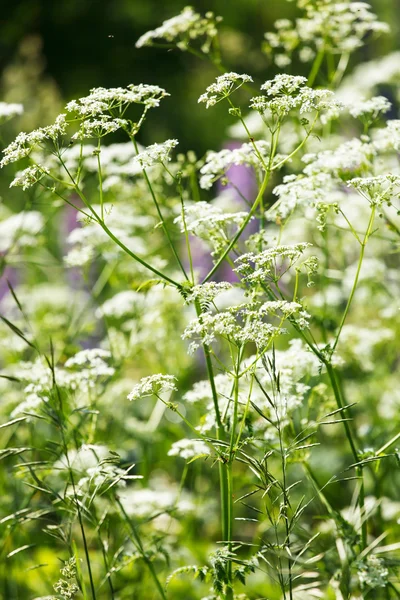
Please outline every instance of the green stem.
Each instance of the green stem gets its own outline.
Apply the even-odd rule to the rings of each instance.
[[[116,496],[116,501],[124,517],[126,522],[129,526],[135,543],[141,555],[149,570],[158,591],[160,595],[163,600],[167,600],[166,594],[159,580],[153,564],[147,555],[145,551],[139,535],[129,516],[127,514],[119,498]]]
[[[202,283],[206,283],[216,272],[219,268],[238,240],[254,214],[259,204],[268,184],[270,173],[268,170],[265,174],[261,187],[251,209],[242,225],[236,234],[228,245],[223,253],[214,266],[204,279]]]
[[[361,243],[361,250],[359,258],[355,277],[351,291],[344,311],[334,343],[331,350],[331,354],[333,354],[339,341],[340,335],[347,317],[349,310],[353,300],[354,296],[358,283],[360,274],[365,252],[365,248],[368,240],[370,236],[374,220],[376,208],[377,207],[373,206],[365,235],[363,240]]]
[[[312,87],[314,83],[323,60],[325,52],[325,48],[321,48],[323,49],[320,49],[314,61],[310,74],[308,78],[307,85],[310,87]]]
[[[189,280],[185,270],[177,252],[173,243],[167,227],[158,202],[156,196],[149,178],[145,169],[142,167],[142,172],[146,182],[148,188],[160,219],[163,230],[167,238],[172,251],[175,258],[185,278]],[[139,151],[135,137],[131,137],[136,153],[139,154]]]

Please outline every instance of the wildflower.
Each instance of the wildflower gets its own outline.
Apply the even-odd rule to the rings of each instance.
[[[203,455],[210,456],[210,449],[208,445],[201,440],[191,439],[181,439],[173,444],[168,452],[168,456],[179,456],[187,460]]]
[[[217,77],[216,82],[207,87],[206,92],[200,96],[198,102],[206,102],[206,108],[213,106],[224,99],[228,98],[232,93],[238,89],[245,83],[252,82],[252,78],[246,74],[240,74],[233,72],[229,72]]]
[[[125,88],[104,88],[102,87],[90,89],[90,94],[77,100],[73,100],[66,105],[66,111],[75,113],[79,117],[83,118],[94,117],[116,109],[120,110],[120,114],[131,104],[135,104],[144,105],[146,110],[150,108],[158,107],[161,99],[169,95],[164,89],[154,85],[140,84],[138,85],[130,84]]]
[[[38,164],[29,167],[24,170],[17,173],[13,181],[11,182],[10,187],[22,187],[23,190],[27,190],[41,180],[49,171],[44,167]]]
[[[112,133],[121,128],[127,127],[128,123],[125,119],[113,118],[102,115],[97,118],[88,119],[83,121],[79,128],[78,132],[72,136],[72,140],[83,140],[89,138],[101,138],[108,134]]]
[[[21,132],[12,143],[7,146],[3,151],[4,157],[0,162],[0,169],[6,165],[17,161],[28,156],[37,145],[42,146],[46,141],[50,141],[57,145],[60,137],[66,135],[67,123],[65,114],[59,114],[53,125],[37,129],[29,133]]]
[[[44,226],[44,218],[42,214],[36,211],[27,211],[18,213],[12,215],[0,222],[0,252],[5,252],[14,248],[33,247],[39,244],[40,239],[39,235]]]
[[[383,588],[387,586],[389,574],[389,570],[386,566],[384,559],[378,557],[370,553],[365,560],[357,562],[357,572],[362,589],[368,588],[370,589]]]
[[[293,245],[283,245],[263,251],[257,254],[253,253],[248,253],[241,256],[235,261],[238,265],[234,270],[242,276],[244,280],[250,283],[263,283],[267,280],[277,281],[291,268],[304,252],[312,244],[306,243],[300,243]],[[278,263],[282,263],[281,267]]]
[[[230,290],[234,287],[228,282],[208,282],[203,284],[193,286],[190,291],[186,298],[186,303],[194,302],[195,300],[199,300],[201,304],[207,304],[213,302],[216,297],[220,294]]]
[[[218,335],[234,343],[239,347],[251,342],[257,345],[260,350],[266,348],[273,338],[286,331],[265,321],[263,317],[276,317],[281,320],[286,319],[303,307],[297,303],[279,302],[252,302],[231,307],[226,310],[213,314],[208,311],[203,313],[198,317],[192,320],[186,328],[182,336],[183,339],[195,338],[189,348],[190,354],[199,347],[200,342],[209,345],[216,341]]]
[[[299,76],[293,76],[285,74],[279,74],[272,80],[266,82],[261,86],[261,90],[265,92],[265,95],[252,98],[250,102],[251,108],[258,111],[262,115],[268,111],[273,115],[282,118],[288,115],[291,110],[298,109],[300,114],[316,111],[337,111],[341,108],[341,104],[336,100],[334,94],[329,90],[315,90],[307,86],[305,77]]]
[[[254,143],[244,143],[241,147],[230,150],[224,149],[218,152],[211,151],[207,153],[205,163],[200,169],[201,178],[199,182],[201,189],[210,189],[215,181],[223,177],[228,169],[234,165],[244,165],[253,167],[259,170],[263,168],[268,159],[270,152],[270,143],[263,141],[258,141]]]
[[[12,103],[0,102],[0,123],[3,123],[16,116],[23,114],[24,110],[22,104],[16,103]]]
[[[354,178],[348,181],[347,185],[354,188],[365,197],[367,197],[372,205],[380,206],[384,203],[391,205],[393,197],[398,198],[400,189],[400,175],[386,174],[374,177]]]
[[[380,114],[384,114],[388,112],[392,106],[390,101],[386,98],[382,96],[377,96],[367,100],[357,102],[352,104],[349,110],[350,114],[355,118],[359,118],[363,123],[371,123],[377,119]]]
[[[220,17],[215,17],[212,12],[207,12],[204,18],[194,11],[192,7],[186,6],[180,14],[163,22],[161,26],[142,35],[136,43],[136,47],[150,46],[154,43],[159,43],[163,41],[169,43],[175,43],[180,50],[186,50],[191,41],[204,37],[202,47],[203,52],[208,53],[212,42],[217,34],[217,24],[223,19]]]
[[[170,139],[160,144],[156,143],[148,147],[144,150],[136,155],[134,159],[143,169],[148,168],[152,166],[157,163],[163,163],[167,162],[171,160],[169,156],[170,152],[174,148],[178,145],[178,140],[174,139]]]
[[[158,396],[163,393],[177,390],[175,383],[176,377],[170,375],[156,374],[141,379],[141,380],[132,390],[128,396],[128,400],[136,400],[148,396],[154,395]]]
[[[240,228],[248,216],[248,213],[243,211],[232,213],[224,213],[223,210],[216,206],[205,202],[197,202],[185,205],[185,224],[181,216],[176,218],[175,222],[179,224],[183,233],[185,230],[185,225],[188,232],[198,237],[211,245],[213,249],[212,254],[217,255],[224,250],[230,238],[231,233]]]
[[[287,19],[280,19],[275,22],[275,32],[266,32],[265,37],[264,51],[268,54],[273,56],[276,64],[285,56],[287,64],[291,62],[293,53],[297,50],[303,63],[313,60],[317,51],[324,49],[325,52],[335,54],[350,53],[362,46],[366,36],[371,33],[376,35],[389,32],[388,24],[379,21],[371,11],[369,4],[362,2],[333,2],[329,0],[322,2],[303,2],[298,5],[304,9],[304,16],[299,18],[293,23]]]

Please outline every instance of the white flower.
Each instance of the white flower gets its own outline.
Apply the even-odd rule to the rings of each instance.
[[[384,114],[388,112],[392,106],[390,101],[386,98],[382,96],[377,96],[367,100],[361,101],[354,103],[352,103],[349,109],[350,114],[355,118],[359,118],[363,121],[372,122],[377,119],[380,114]]]
[[[89,138],[101,138],[108,134],[116,131],[122,127],[126,127],[128,123],[125,119],[113,118],[103,115],[98,117],[85,120],[81,124],[77,133],[72,136],[72,140],[83,140]]]
[[[0,123],[3,123],[8,120],[16,116],[23,114],[24,110],[22,104],[16,103],[12,103],[0,102]]]
[[[189,293],[185,299],[186,303],[195,302],[193,301],[199,300],[201,304],[207,304],[213,302],[218,295],[230,290],[234,287],[228,282],[207,282],[207,283],[196,285],[191,288]]]
[[[136,43],[136,47],[151,46],[154,42],[159,43],[163,41],[170,43],[175,43],[179,49],[185,50],[190,42],[199,38],[205,38],[201,49],[205,52],[209,51],[213,39],[217,33],[216,24],[221,21],[221,17],[214,17],[213,13],[209,12],[203,17],[194,11],[192,7],[188,6],[184,8],[180,14],[163,22],[161,26],[142,35]]]
[[[139,305],[141,307],[143,302],[141,294],[133,290],[127,290],[118,293],[104,303],[96,312],[96,317],[100,319],[103,315],[111,318],[120,319],[132,314],[135,312],[135,308]]]
[[[203,201],[185,205],[185,222],[187,231],[205,241],[213,247],[213,256],[224,250],[228,242],[233,231],[241,227],[243,223],[249,214],[243,211],[232,213],[226,213],[216,206]],[[182,217],[178,216],[174,221],[180,225],[182,233],[186,230]]]
[[[14,186],[22,187],[23,190],[27,190],[34,185],[43,178],[44,175],[48,173],[48,170],[44,167],[38,164],[38,165],[31,166],[22,171],[18,172],[17,173],[13,181],[11,182],[10,187],[16,187]]]
[[[44,226],[44,218],[42,214],[36,211],[25,211],[13,215],[0,222],[0,252],[8,251],[13,248],[30,247],[34,247],[39,243],[40,239],[39,235]]]
[[[139,383],[134,387],[128,396],[128,400],[136,400],[148,396],[154,395],[158,396],[166,392],[171,392],[177,390],[175,383],[176,377],[170,375],[156,374],[141,379]]]
[[[226,174],[226,172],[232,165],[244,165],[251,166],[257,169],[264,168],[259,156],[264,160],[264,164],[267,163],[270,151],[270,144],[264,141],[258,141],[254,143],[245,143],[241,146],[232,150],[224,149],[218,152],[210,151],[207,153],[205,163],[200,169],[201,178],[199,182],[201,189],[210,189],[215,182]],[[256,153],[254,146],[258,149]]]
[[[158,107],[161,99],[169,95],[164,89],[154,85],[141,84],[137,85],[131,84],[124,88],[120,87],[116,88],[104,88],[102,87],[90,89],[90,94],[77,100],[73,100],[67,104],[66,109],[68,112],[72,112],[83,118],[92,117],[107,113],[111,110],[118,109],[122,111],[127,108],[130,104],[139,104],[144,105],[146,109]]]
[[[168,452],[168,456],[179,456],[187,460],[203,455],[207,456],[211,454],[210,448],[206,443],[201,440],[191,439],[182,439],[172,444],[171,448]]]
[[[169,155],[172,149],[178,145],[178,140],[174,139],[170,139],[160,144],[156,143],[146,148],[146,149],[139,153],[135,156],[134,161],[139,164],[141,168],[145,169],[150,167],[158,163],[164,163],[170,161]]]
[[[288,270],[297,262],[307,248],[312,245],[308,243],[300,243],[293,245],[283,245],[263,251],[257,254],[253,253],[248,253],[241,256],[235,261],[238,265],[235,271],[243,276],[243,279],[251,283],[263,283],[267,280],[277,281]]]
[[[12,143],[3,150],[4,157],[0,162],[0,167],[4,167],[6,165],[17,161],[29,155],[34,148],[39,145],[43,145],[47,141],[52,141],[55,145],[58,141],[60,136],[66,135],[67,125],[65,114],[60,114],[56,119],[54,124],[49,126],[37,129],[29,133],[21,132]]]
[[[332,114],[339,111],[342,106],[336,99],[332,91],[324,89],[314,90],[306,85],[307,79],[301,76],[293,76],[285,74],[279,74],[272,80],[266,82],[261,86],[261,90],[265,92],[265,95],[252,98],[250,102],[251,108],[263,114],[268,111],[281,118],[289,114],[291,110],[298,109],[300,114],[316,111],[330,111]]]
[[[245,83],[254,81],[248,74],[240,74],[233,72],[229,72],[217,77],[216,82],[207,87],[206,92],[200,96],[198,102],[206,102],[206,109],[214,105],[222,100],[227,98]]]
[[[285,56],[289,62],[294,51],[298,51],[302,61],[307,62],[314,59],[316,52],[322,49],[331,54],[351,53],[363,45],[363,41],[369,33],[376,34],[385,33],[389,31],[388,25],[377,20],[376,15],[372,13],[370,5],[365,2],[352,2],[348,0],[340,2],[326,1],[316,3],[308,1],[298,2],[299,7],[304,10],[304,14],[293,23],[286,19],[280,19],[275,22],[276,31],[265,33],[266,42],[264,49],[267,53],[273,55],[277,65]]]

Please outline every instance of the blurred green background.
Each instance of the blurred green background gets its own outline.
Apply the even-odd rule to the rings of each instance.
[[[197,110],[197,98],[217,74],[213,67],[191,55],[179,51],[154,48],[135,49],[135,42],[143,33],[160,25],[162,21],[177,14],[188,4],[202,13],[210,10],[223,17],[221,41],[225,66],[230,69],[250,73],[256,80],[264,81],[276,74],[276,67],[259,51],[264,32],[272,29],[276,18],[295,17],[297,13],[296,3],[283,0],[201,0],[189,3],[184,0],[36,0],[22,0],[18,2],[8,2],[0,23],[0,47],[1,95],[3,100],[24,103],[27,110],[26,126],[45,125],[61,110],[64,100],[85,95],[90,88],[98,86],[124,86],[130,83],[151,83],[165,87],[172,95],[152,117],[146,127],[144,144],[176,136],[180,141],[180,150],[194,149],[200,154],[210,147],[216,149],[223,143],[226,127],[231,121],[224,108],[218,106],[208,112],[202,107]],[[400,28],[400,0],[374,0],[372,4],[379,18],[391,24],[392,33],[365,47],[361,59],[382,55],[399,47],[398,39]],[[294,74],[304,74],[305,65],[293,63],[291,70]]]

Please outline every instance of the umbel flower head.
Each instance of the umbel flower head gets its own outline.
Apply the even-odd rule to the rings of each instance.
[[[128,396],[128,400],[136,400],[144,397],[153,395],[158,396],[163,393],[177,390],[175,383],[176,377],[170,375],[156,374],[141,379],[139,383],[134,387]]]
[[[180,14],[163,22],[161,26],[142,35],[136,43],[137,48],[163,43],[175,44],[181,50],[187,50],[191,41],[199,39],[203,40],[201,48],[203,52],[208,53],[213,40],[217,34],[217,23],[221,21],[223,17],[215,17],[212,12],[207,12],[204,18],[194,11],[192,7],[186,6]]]
[[[229,72],[219,76],[214,83],[207,87],[206,92],[199,97],[198,102],[206,102],[206,108],[213,106],[222,100],[227,98],[245,83],[254,81],[248,74],[240,74],[233,72]]]

